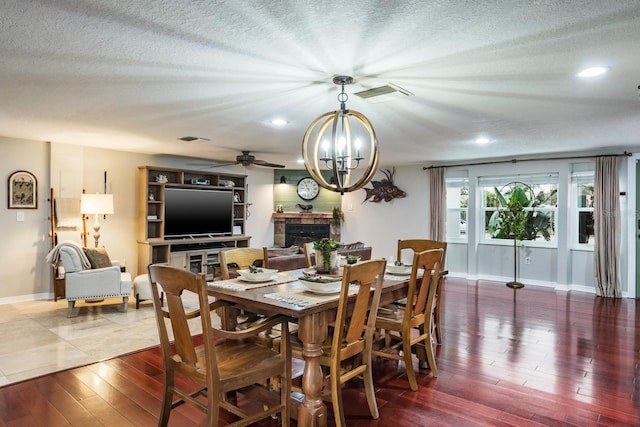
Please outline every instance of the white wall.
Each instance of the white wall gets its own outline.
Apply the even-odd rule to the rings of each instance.
[[[345,219],[342,225],[342,241],[346,243],[360,241],[372,247],[372,257],[376,258],[396,256],[397,248],[397,240],[412,238],[427,238],[428,233],[427,204],[427,175],[421,166],[409,166],[405,167],[396,167],[394,184],[408,195],[404,198],[398,198],[388,202],[363,202],[366,197],[366,191],[362,189],[352,193],[348,193],[343,196],[342,207]],[[374,180],[380,180],[384,178],[383,173],[379,172],[375,175]],[[373,188],[370,183],[365,188]]]
[[[11,301],[20,301],[24,295],[29,295],[23,299],[31,299],[32,295],[43,296],[50,292],[49,283],[41,280],[50,270],[44,263],[39,261],[44,259],[49,250],[49,239],[48,204],[47,200],[49,192],[49,145],[45,143],[9,138],[0,138],[1,166],[1,174],[3,181],[0,185],[0,221],[2,225],[2,238],[0,242],[0,299],[10,298]],[[8,177],[17,170],[25,170],[35,175],[37,179],[37,209],[8,209]],[[24,212],[24,221],[17,222],[17,212]]]

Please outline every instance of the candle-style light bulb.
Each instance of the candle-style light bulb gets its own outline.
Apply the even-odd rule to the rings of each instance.
[[[342,156],[346,145],[346,140],[344,136],[341,136],[338,140],[338,152],[340,156]]]
[[[328,158],[329,144],[327,140],[326,139],[322,141],[322,146],[324,153],[324,158]]]

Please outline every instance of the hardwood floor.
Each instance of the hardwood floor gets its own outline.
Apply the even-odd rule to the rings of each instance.
[[[418,371],[419,391],[410,391],[403,366],[391,361],[376,360],[374,376],[380,417],[377,421],[369,418],[363,387],[357,380],[343,389],[347,425],[353,426],[555,426],[564,425],[587,426],[640,426],[640,322],[637,318],[639,301],[631,299],[602,299],[590,294],[574,292],[562,292],[531,286],[515,291],[495,282],[478,282],[447,278],[443,300],[443,320],[444,342],[437,350],[439,378],[433,378],[428,369]],[[159,349],[151,349],[86,366],[56,373],[0,388],[0,426],[101,426],[156,426],[160,407],[162,369]],[[171,414],[171,426],[193,426],[202,424],[203,416],[198,410],[184,405]],[[260,426],[278,425],[274,420]]]

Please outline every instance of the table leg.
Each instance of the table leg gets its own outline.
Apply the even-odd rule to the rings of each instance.
[[[303,344],[303,356],[305,360],[305,365],[302,380],[302,385],[304,396],[304,400],[298,412],[298,425],[317,427],[327,425],[327,409],[321,398],[321,393],[323,386],[323,375],[320,363],[320,357],[323,353],[322,349],[322,345],[327,336],[328,330],[328,323],[324,313],[315,313],[299,319],[298,335]]]
[[[239,309],[231,306],[223,306],[215,310],[217,315],[220,317],[221,329],[224,330],[232,331],[236,330],[237,324],[237,317],[239,313]]]

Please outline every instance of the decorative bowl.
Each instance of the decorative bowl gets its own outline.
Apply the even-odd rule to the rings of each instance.
[[[270,280],[274,274],[279,271],[276,269],[259,268],[262,271],[253,273],[248,269],[241,269],[237,270],[237,272],[243,280],[255,282],[266,281]]]
[[[354,255],[348,256],[340,255],[340,266],[342,266],[354,264],[360,261],[361,260],[361,256],[352,256]]]
[[[411,266],[409,265],[403,265],[387,264],[386,269],[388,273],[393,274],[397,274],[406,275],[411,273]]]
[[[302,276],[299,280],[308,290],[312,292],[326,294],[339,292],[341,288],[342,279],[341,277],[321,276],[317,275],[315,276]]]

